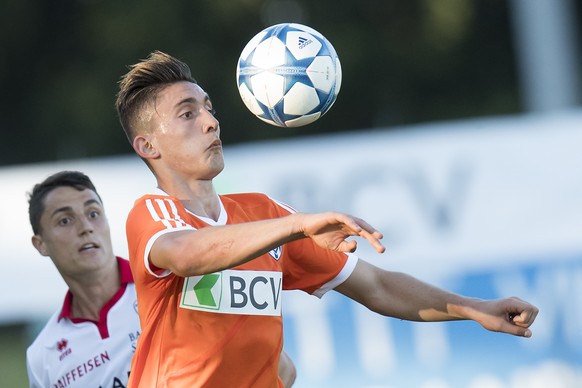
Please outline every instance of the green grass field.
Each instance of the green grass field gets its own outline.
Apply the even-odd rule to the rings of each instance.
[[[28,340],[27,329],[24,324],[16,325],[0,326],[0,386],[5,387],[12,387],[16,388],[23,387],[28,387],[28,380],[26,375],[25,354]]]

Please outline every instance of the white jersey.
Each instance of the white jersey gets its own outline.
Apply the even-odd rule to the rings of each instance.
[[[68,292],[61,311],[57,311],[50,319],[35,340],[27,350],[27,369],[30,387],[57,388],[65,387],[76,388],[96,387],[103,388],[122,388],[127,386],[132,357],[135,349],[140,330],[135,288],[127,260],[118,258],[121,277],[121,288],[101,310],[99,322],[69,317],[72,297]]]

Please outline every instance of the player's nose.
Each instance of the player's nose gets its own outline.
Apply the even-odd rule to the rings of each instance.
[[[204,125],[204,131],[206,132],[213,131],[218,132],[219,130],[220,125],[218,120],[211,111],[206,111]]]
[[[78,225],[78,230],[80,235],[81,235],[94,232],[94,227],[92,222],[91,221],[91,220],[85,218],[81,218],[77,225]]]

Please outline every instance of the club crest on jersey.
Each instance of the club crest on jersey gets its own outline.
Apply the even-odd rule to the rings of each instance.
[[[193,310],[230,314],[253,315],[281,316],[282,273],[274,271],[225,270],[221,272],[185,278],[182,295],[180,302],[180,307]]]
[[[280,246],[273,249],[274,250],[269,251],[269,253],[275,260],[279,260],[281,256],[282,251],[282,247]]]

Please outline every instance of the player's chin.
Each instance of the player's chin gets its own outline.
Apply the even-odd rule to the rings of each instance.
[[[224,160],[222,156],[222,152],[221,150],[220,155],[215,155],[209,159],[208,164],[208,170],[209,172],[207,178],[211,179],[215,177],[221,172],[222,172],[225,166]]]

